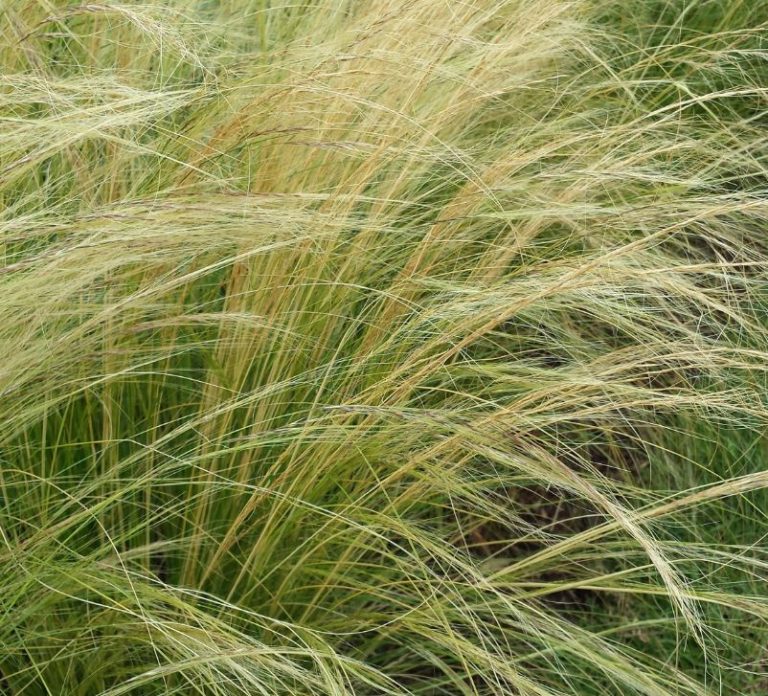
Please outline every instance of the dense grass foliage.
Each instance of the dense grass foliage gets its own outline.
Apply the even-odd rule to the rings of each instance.
[[[768,422],[768,2],[762,0],[174,0],[138,1],[0,0],[0,692],[5,696],[210,694],[331,695],[705,696],[768,693],[768,474],[765,429]]]

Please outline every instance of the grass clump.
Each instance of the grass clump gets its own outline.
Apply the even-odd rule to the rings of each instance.
[[[156,694],[685,695],[766,693],[768,656],[766,405],[768,216],[767,57],[768,5],[762,0],[639,2],[575,0],[368,0],[99,2],[0,0],[0,599],[0,691],[7,696]]]

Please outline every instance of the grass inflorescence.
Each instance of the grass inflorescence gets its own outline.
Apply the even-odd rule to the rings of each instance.
[[[182,0],[138,1],[0,0],[0,692],[9,696],[211,694],[309,695],[732,696],[768,693],[768,477],[765,429],[768,422],[768,4],[763,0],[299,0]]]

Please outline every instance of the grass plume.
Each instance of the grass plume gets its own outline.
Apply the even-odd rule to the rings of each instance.
[[[767,420],[768,6],[763,0],[608,0],[300,0],[171,0],[149,3],[0,0],[0,692],[9,696],[168,694],[536,696],[761,694],[768,690]]]

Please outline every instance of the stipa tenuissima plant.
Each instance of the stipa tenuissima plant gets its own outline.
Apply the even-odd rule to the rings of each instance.
[[[765,503],[768,211],[766,20],[765,0],[698,1],[458,0],[167,0],[158,3],[1,0],[0,30],[0,691],[7,696],[157,694],[686,695],[765,693],[768,604]]]

